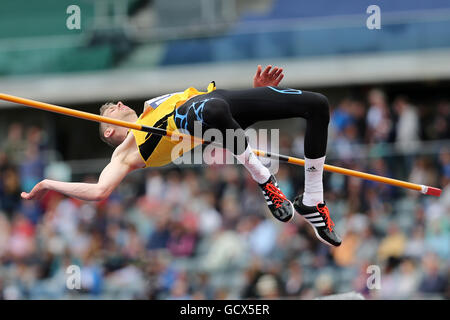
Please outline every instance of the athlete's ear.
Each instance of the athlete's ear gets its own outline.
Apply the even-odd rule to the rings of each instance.
[[[107,138],[111,137],[114,134],[115,130],[114,128],[108,127],[104,132],[104,137]]]

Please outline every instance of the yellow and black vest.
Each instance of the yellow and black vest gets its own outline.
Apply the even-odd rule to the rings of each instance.
[[[189,99],[195,96],[208,93],[216,89],[213,81],[208,85],[207,92],[201,92],[191,86],[183,92],[173,94],[157,106],[148,105],[147,109],[141,114],[136,123],[148,126],[160,128],[175,133],[180,133],[174,121],[174,113],[176,109]],[[166,165],[176,159],[172,157],[172,150],[181,141],[172,141],[171,137],[158,135],[132,129],[131,131],[134,135],[139,152],[147,167],[157,167]],[[188,151],[201,143],[190,143],[189,147],[183,146],[183,153]],[[183,155],[179,153],[178,157]]]

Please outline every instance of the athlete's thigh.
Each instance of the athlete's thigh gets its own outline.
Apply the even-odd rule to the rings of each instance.
[[[315,98],[316,93],[294,89],[277,87],[260,87],[242,90],[216,90],[229,104],[233,118],[244,128],[255,123],[255,122],[282,119],[296,117],[306,117],[308,111],[308,107]]]

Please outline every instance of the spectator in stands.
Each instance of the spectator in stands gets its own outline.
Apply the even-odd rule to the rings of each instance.
[[[21,163],[24,151],[27,145],[24,139],[23,134],[23,126],[19,123],[13,123],[9,126],[6,140],[2,144],[2,149],[6,154],[10,162],[15,165]]]
[[[354,119],[351,113],[351,109],[352,101],[350,98],[344,98],[337,106],[337,107],[332,110],[332,115],[330,119],[331,124],[330,129],[331,132],[334,132],[334,138],[336,138],[336,135],[344,131],[345,128],[354,121]]]
[[[400,258],[399,257],[403,256],[405,250],[406,240],[405,236],[395,222],[391,222],[386,236],[381,242],[378,251],[378,257],[381,261],[385,261],[390,257]]]
[[[3,172],[2,179],[0,182],[0,205],[1,210],[5,211],[10,218],[14,210],[19,209],[21,201],[20,198],[20,178],[17,171],[14,168],[10,167]]]
[[[170,220],[169,216],[160,215],[157,221],[155,230],[151,234],[148,240],[146,248],[149,250],[166,249],[168,243],[170,235]]]
[[[431,122],[426,131],[430,139],[441,140],[450,139],[450,102],[447,100],[442,100],[438,102],[437,109]]]
[[[401,95],[396,97],[393,103],[393,107],[397,115],[398,119],[396,122],[395,135],[395,140],[396,146],[401,152],[406,153],[413,151],[419,146],[420,138],[420,129],[419,118],[418,113],[416,107],[411,105],[407,97]]]
[[[368,95],[368,99],[369,107],[367,114],[367,125],[368,127],[367,138],[368,136],[367,143],[383,142],[387,142],[389,138],[389,135],[392,129],[392,123],[389,110],[387,103],[386,97],[383,91],[379,89],[371,89]]]
[[[299,262],[294,260],[288,264],[288,268],[283,280],[284,286],[284,290],[288,296],[293,297],[298,297],[301,293],[304,288],[304,280],[303,271]]]
[[[437,255],[432,253],[427,253],[429,254],[424,255],[422,260],[422,264],[424,272],[423,276],[421,280],[419,288],[420,292],[426,295],[431,295],[431,297],[436,297],[436,295],[444,293],[448,284],[448,280],[445,273],[441,272],[440,267],[440,261]]]
[[[188,257],[194,254],[195,249],[197,240],[196,229],[182,224],[178,222],[174,222],[171,227],[171,228],[167,242],[167,247],[171,253],[175,257]]]

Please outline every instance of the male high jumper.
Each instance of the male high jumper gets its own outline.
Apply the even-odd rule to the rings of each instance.
[[[268,65],[263,72],[259,65],[253,83],[254,88],[241,90],[231,90],[215,89],[214,83],[210,84],[207,92],[200,92],[191,87],[182,92],[173,93],[154,98],[145,102],[143,113],[138,117],[135,111],[121,102],[104,104],[100,109],[100,115],[175,132],[183,131],[193,135],[198,134],[194,128],[194,122],[201,123],[201,134],[209,129],[218,129],[226,140],[226,130],[232,129],[236,133],[232,139],[245,142],[240,144],[223,142],[224,146],[232,145],[228,149],[248,171],[261,188],[266,201],[273,216],[283,222],[287,222],[293,218],[295,209],[313,228],[318,239],[327,245],[338,246],[342,243],[333,228],[334,224],[324,201],[322,177],[326,151],[329,119],[329,105],[326,97],[318,93],[277,87],[284,76],[283,69]],[[169,137],[134,130],[103,123],[99,125],[101,139],[115,148],[110,162],[102,171],[97,183],[70,183],[44,179],[28,193],[22,192],[23,199],[39,199],[50,189],[69,196],[83,200],[99,201],[108,197],[129,172],[142,168],[163,166],[173,161],[172,151],[179,142],[173,140]],[[280,189],[275,178],[254,154],[243,129],[261,121],[284,119],[299,117],[306,119],[306,131],[304,141],[305,167],[305,191],[290,202]]]

